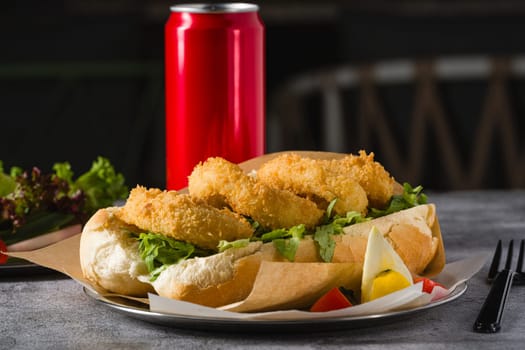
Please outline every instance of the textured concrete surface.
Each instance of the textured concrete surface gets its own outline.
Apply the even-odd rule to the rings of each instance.
[[[479,334],[472,331],[473,322],[489,289],[484,279],[488,268],[488,261],[482,271],[471,280],[465,294],[453,302],[380,326],[329,332],[317,332],[312,326],[299,333],[277,334],[208,332],[204,331],[185,330],[148,323],[125,316],[93,300],[84,294],[80,285],[73,281],[56,275],[30,276],[0,278],[0,349],[254,349],[337,349],[355,347],[363,349],[474,349],[522,349],[525,341],[525,287],[516,287],[511,291],[503,321],[503,328],[499,334]],[[498,239],[508,240],[525,238],[525,191],[495,192],[459,192],[430,194],[430,201],[436,202],[449,262],[483,252],[491,253]]]

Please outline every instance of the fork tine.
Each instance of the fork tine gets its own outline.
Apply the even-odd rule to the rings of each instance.
[[[502,249],[502,242],[503,241],[499,240],[493,257],[489,271],[488,276],[489,281],[493,280],[497,274],[498,272]]]
[[[513,253],[513,240],[511,240],[509,244],[508,250],[507,257],[506,261],[505,266],[506,269],[510,270],[511,268]]]
[[[524,240],[521,240],[520,244],[520,248],[519,252],[517,265],[516,272],[520,273],[524,272],[522,270],[523,266],[524,254],[525,246],[524,248],[525,243]]]

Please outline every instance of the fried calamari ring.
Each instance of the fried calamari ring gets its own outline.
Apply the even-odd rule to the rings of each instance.
[[[367,194],[369,202],[369,206],[373,208],[382,208],[386,206],[394,193],[394,188],[395,180],[385,169],[379,162],[374,161],[374,153],[372,152],[367,155],[365,151],[361,150],[358,155],[348,155],[341,159],[326,161],[329,165],[329,169],[333,172],[339,174],[343,174],[357,181],[363,188]]]
[[[330,170],[329,163],[325,161],[302,157],[294,153],[288,153],[277,157],[267,162],[260,167],[257,172],[257,180],[272,187],[281,189],[288,190],[299,195],[313,200],[325,209],[332,200],[337,199],[334,209],[335,213],[343,215],[350,211],[355,211],[365,214],[367,209],[368,203],[367,195],[361,185],[348,176]]]
[[[244,173],[239,166],[219,157],[215,157],[197,165],[189,177],[189,193],[193,197],[218,207],[228,206],[234,211],[243,215],[248,216],[260,223],[263,227],[272,229],[283,228],[288,228],[302,223],[307,227],[311,228],[318,225],[324,213],[314,202],[296,195],[288,191],[280,190],[258,182],[253,178]]]
[[[319,204],[326,206],[322,201],[329,202],[337,197],[335,209],[336,213],[341,214],[351,211],[366,212],[367,207],[382,208],[387,205],[393,194],[395,181],[379,162],[374,161],[374,153],[367,154],[361,150],[358,155],[347,155],[343,158],[328,160],[307,158],[294,153],[283,154],[263,164],[257,172],[258,180],[275,188],[290,190],[298,195],[313,199]]]

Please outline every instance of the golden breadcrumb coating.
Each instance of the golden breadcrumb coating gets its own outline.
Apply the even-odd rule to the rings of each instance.
[[[254,178],[244,173],[239,166],[219,157],[215,157],[197,165],[189,177],[189,193],[194,198],[205,201],[215,206],[229,206],[233,211],[252,218],[266,228],[274,229],[281,228],[288,228],[302,223],[307,227],[311,228],[318,225],[324,213],[314,202],[284,190],[273,188],[265,184],[257,182]]]
[[[241,216],[226,209],[220,210],[204,203],[200,203],[191,198],[188,194],[179,194],[175,191],[162,191],[158,189],[148,189],[138,186],[131,191],[125,204],[116,214],[121,220],[134,225],[143,230],[161,234],[194,244],[204,249],[216,250],[220,240],[234,241],[238,239],[251,237],[254,231],[249,222]]]
[[[366,214],[367,207],[382,208],[386,206],[394,193],[394,185],[395,181],[379,162],[374,161],[374,153],[367,154],[362,149],[358,155],[349,154],[342,158],[328,160],[303,157],[295,153],[286,153],[271,160],[262,165],[257,172],[257,180],[274,188],[285,189],[291,191],[301,196],[314,200],[323,208],[336,197],[335,213],[344,214],[349,211],[356,211]]]
[[[358,182],[364,189],[367,194],[369,202],[369,207],[376,208],[382,208],[386,206],[394,193],[394,186],[395,180],[385,169],[380,163],[374,160],[374,152],[367,154],[364,150],[360,150],[358,155],[354,155],[350,154],[343,158],[338,160],[330,160],[330,167],[334,172],[348,176]]]
[[[321,208],[325,209],[332,200],[337,199],[334,210],[337,214],[343,215],[350,211],[355,211],[365,214],[367,209],[368,203],[367,194],[360,184],[350,177],[340,173],[332,171],[327,161],[320,160],[303,157],[295,153],[286,153],[267,162],[260,167],[257,172],[257,180],[270,186],[276,188],[288,190],[301,196],[312,199],[318,203]]]

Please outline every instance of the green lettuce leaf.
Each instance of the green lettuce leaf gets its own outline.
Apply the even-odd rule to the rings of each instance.
[[[296,252],[300,242],[306,232],[305,226],[301,224],[287,229],[277,229],[261,234],[260,236],[256,235],[249,239],[242,239],[230,242],[226,241],[220,241],[219,246],[219,251],[221,252],[227,249],[244,247],[248,245],[250,241],[255,241],[272,242],[281,255],[290,261],[294,261]]]
[[[317,242],[319,249],[319,253],[324,262],[331,262],[332,260],[335,249],[335,242],[332,237],[333,234],[338,234],[341,232],[337,232],[335,227],[331,225],[324,225],[317,228],[314,237],[314,241]]]
[[[289,231],[290,230],[282,228],[280,229],[276,229],[265,233],[261,235],[260,239],[264,242],[268,242],[272,241],[276,239],[285,238],[290,236]]]
[[[287,234],[281,238],[277,238],[273,239],[273,243],[276,248],[283,257],[292,262],[295,260],[295,256],[301,240],[303,239],[304,234],[306,230],[304,225],[297,225],[287,230]]]
[[[235,248],[241,248],[245,247],[250,243],[250,239],[248,238],[244,238],[246,239],[241,239],[233,241],[230,242],[225,240],[221,240],[219,241],[218,250],[220,252],[222,252],[228,249]]]
[[[138,238],[140,256],[146,265],[152,281],[156,280],[159,274],[166,268],[171,265],[176,264],[186,259],[198,256],[205,256],[210,255],[211,252],[200,249],[189,243],[184,242],[159,234],[148,232],[150,233],[141,233]]]
[[[53,164],[53,172],[44,173],[36,167],[25,171],[18,167],[11,167],[9,175],[5,172],[0,162],[0,239],[14,243],[68,226],[77,223],[85,223],[98,209],[112,205],[116,200],[127,198],[128,191],[122,174],[116,173],[109,160],[99,156],[90,170],[75,180],[70,164],[66,162]]]
[[[314,240],[317,244],[319,248],[319,253],[324,262],[331,262],[332,260],[335,248],[335,242],[331,236],[343,233],[343,228],[347,226],[366,221],[371,219],[363,217],[359,212],[351,211],[347,212],[345,216],[336,215],[330,218],[332,205],[330,205],[327,210],[327,215],[329,218],[329,222],[323,225],[316,227],[314,235]],[[333,200],[331,204],[335,203]]]
[[[383,209],[379,209],[371,208],[369,215],[370,217],[375,218],[391,214],[402,210],[411,208],[418,205],[426,204],[428,199],[426,195],[422,193],[423,189],[421,185],[414,188],[408,183],[403,183],[403,193],[399,195],[394,195],[391,199],[387,208]]]
[[[0,197],[3,197],[11,193],[15,190],[16,184],[15,180],[10,176],[9,175],[4,173],[3,164],[1,160],[0,162]]]
[[[118,199],[125,199],[128,194],[128,189],[125,183],[125,178],[121,173],[117,173],[109,160],[103,157],[99,157],[94,161],[90,170],[82,175],[75,181],[71,185],[73,191],[80,189],[86,194],[86,210],[94,213],[97,209],[110,206]],[[62,176],[71,180],[73,174],[63,166],[61,167],[55,167],[55,171]]]

